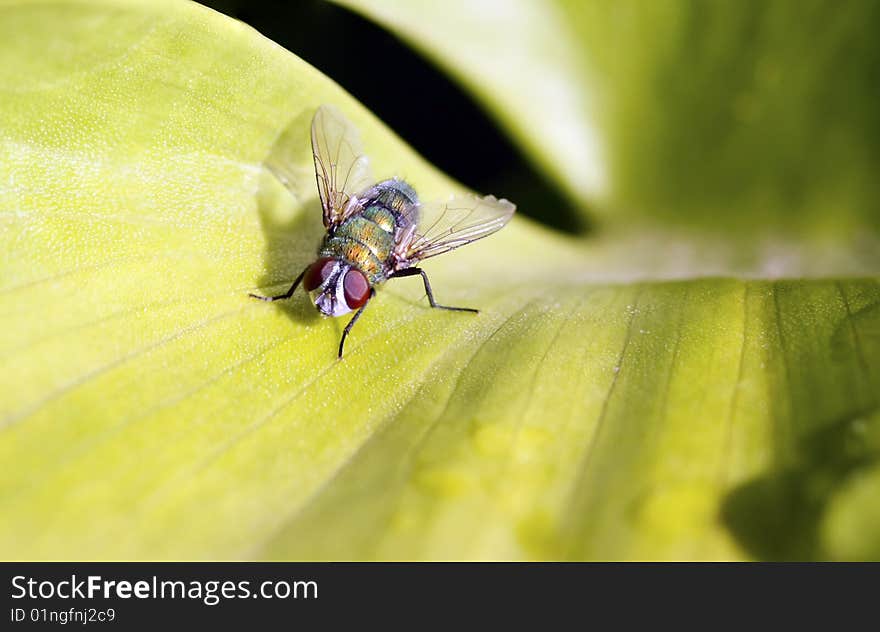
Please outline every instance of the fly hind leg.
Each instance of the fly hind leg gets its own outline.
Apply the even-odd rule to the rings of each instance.
[[[453,311],[460,311],[478,313],[478,309],[462,307],[456,307],[441,305],[436,303],[428,277],[425,271],[419,268],[413,267],[397,271],[392,278],[398,278],[419,275],[421,276],[424,284],[425,291],[431,307]]]

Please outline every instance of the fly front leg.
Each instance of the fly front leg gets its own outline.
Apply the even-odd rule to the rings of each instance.
[[[431,307],[436,308],[454,311],[462,311],[478,313],[479,309],[460,307],[452,307],[438,304],[435,300],[433,294],[426,272],[420,268],[412,267],[397,271],[391,277],[396,278],[421,275],[426,293]]]
[[[344,345],[346,338],[350,331],[361,315],[370,301],[375,295],[375,289],[371,288],[370,290],[370,294],[366,301],[358,310],[346,326],[343,331],[338,350],[338,359],[342,359]]]
[[[279,300],[288,299],[292,296],[295,290],[301,282],[310,266],[307,266],[299,275],[295,280],[290,288],[286,293],[279,295],[270,297],[258,295],[250,292],[248,296],[261,300],[270,302]]]

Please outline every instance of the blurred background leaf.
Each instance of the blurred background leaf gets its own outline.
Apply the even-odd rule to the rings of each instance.
[[[880,557],[880,518],[872,501],[880,491],[880,323],[875,192],[869,175],[876,164],[876,85],[867,79],[877,58],[865,24],[875,9],[855,2],[837,21],[828,5],[774,5],[478,3],[443,16],[417,4],[374,2],[358,6],[451,71],[510,136],[506,141],[470,98],[379,29],[333,5],[224,2],[225,10],[259,26],[262,18],[288,33],[272,36],[327,70],[386,120],[408,140],[465,185],[516,199],[522,213],[585,236],[570,239],[519,216],[497,236],[426,265],[443,300],[484,308],[477,318],[428,311],[418,284],[390,283],[357,326],[342,363],[333,357],[342,322],[319,318],[303,296],[281,307],[250,301],[248,290],[281,288],[312,258],[321,230],[307,141],[309,119],[319,102],[337,103],[362,131],[377,175],[405,175],[427,199],[458,188],[323,74],[245,26],[189,2],[0,2],[0,439],[0,555],[5,558],[632,559],[859,559]],[[299,175],[292,197],[261,168],[265,160],[286,160]],[[566,127],[576,141],[557,154],[541,143]],[[786,16],[804,10],[810,15],[785,30]],[[557,86],[528,99],[536,84]],[[794,63],[817,43],[807,66]],[[801,154],[811,140],[822,152]]]
[[[876,37],[880,6],[875,2],[784,1],[708,2],[688,0],[648,3],[637,1],[463,2],[456,6],[421,1],[379,0],[337,0],[382,23],[456,75],[534,156],[536,164],[551,173],[587,210],[624,216],[627,222],[641,216],[714,228],[832,231],[847,236],[864,226],[880,227],[880,81],[880,50]]]

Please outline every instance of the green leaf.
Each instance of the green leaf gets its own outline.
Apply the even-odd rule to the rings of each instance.
[[[333,0],[379,22],[458,78],[530,154],[590,215],[633,221],[648,218],[726,230],[829,233],[852,239],[865,224],[880,227],[880,84],[876,79],[880,58],[875,26],[880,20],[880,4],[867,0],[841,4],[824,0],[801,2],[702,2],[690,0],[597,2],[580,0],[423,2],[408,0]]]
[[[479,316],[428,310],[417,280],[390,282],[354,329],[341,362],[334,355],[344,320],[320,318],[302,294],[282,305],[252,301],[246,292],[282,290],[312,257],[322,232],[308,149],[308,122],[318,103],[335,103],[361,130],[378,176],[403,173],[426,198],[448,194],[455,187],[319,72],[238,22],[188,2],[7,2],[0,4],[0,458],[0,556],[6,559],[561,558],[880,558],[880,518],[872,501],[880,490],[880,291],[872,254],[853,262],[830,250],[839,278],[792,280],[694,278],[709,273],[812,272],[813,248],[768,242],[766,252],[746,260],[707,241],[674,242],[661,236],[580,242],[563,238],[519,217],[494,237],[426,263],[436,294],[447,303],[481,307]],[[265,160],[291,161],[297,195],[292,197],[262,167]]]

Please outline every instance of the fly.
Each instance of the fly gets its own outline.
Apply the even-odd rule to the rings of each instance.
[[[336,317],[357,310],[342,332],[337,357],[342,357],[346,338],[376,292],[375,287],[392,278],[420,275],[431,308],[477,313],[478,309],[440,305],[436,302],[426,272],[417,266],[425,259],[445,253],[487,236],[501,229],[515,213],[515,205],[505,199],[498,199],[493,196],[455,195],[444,201],[421,203],[414,189],[402,179],[394,178],[374,183],[357,129],[333,106],[323,105],[315,112],[311,127],[311,142],[318,189],[326,232],[315,261],[303,270],[284,294],[269,297],[250,294],[254,298],[267,301],[289,299],[301,282],[322,315]]]

